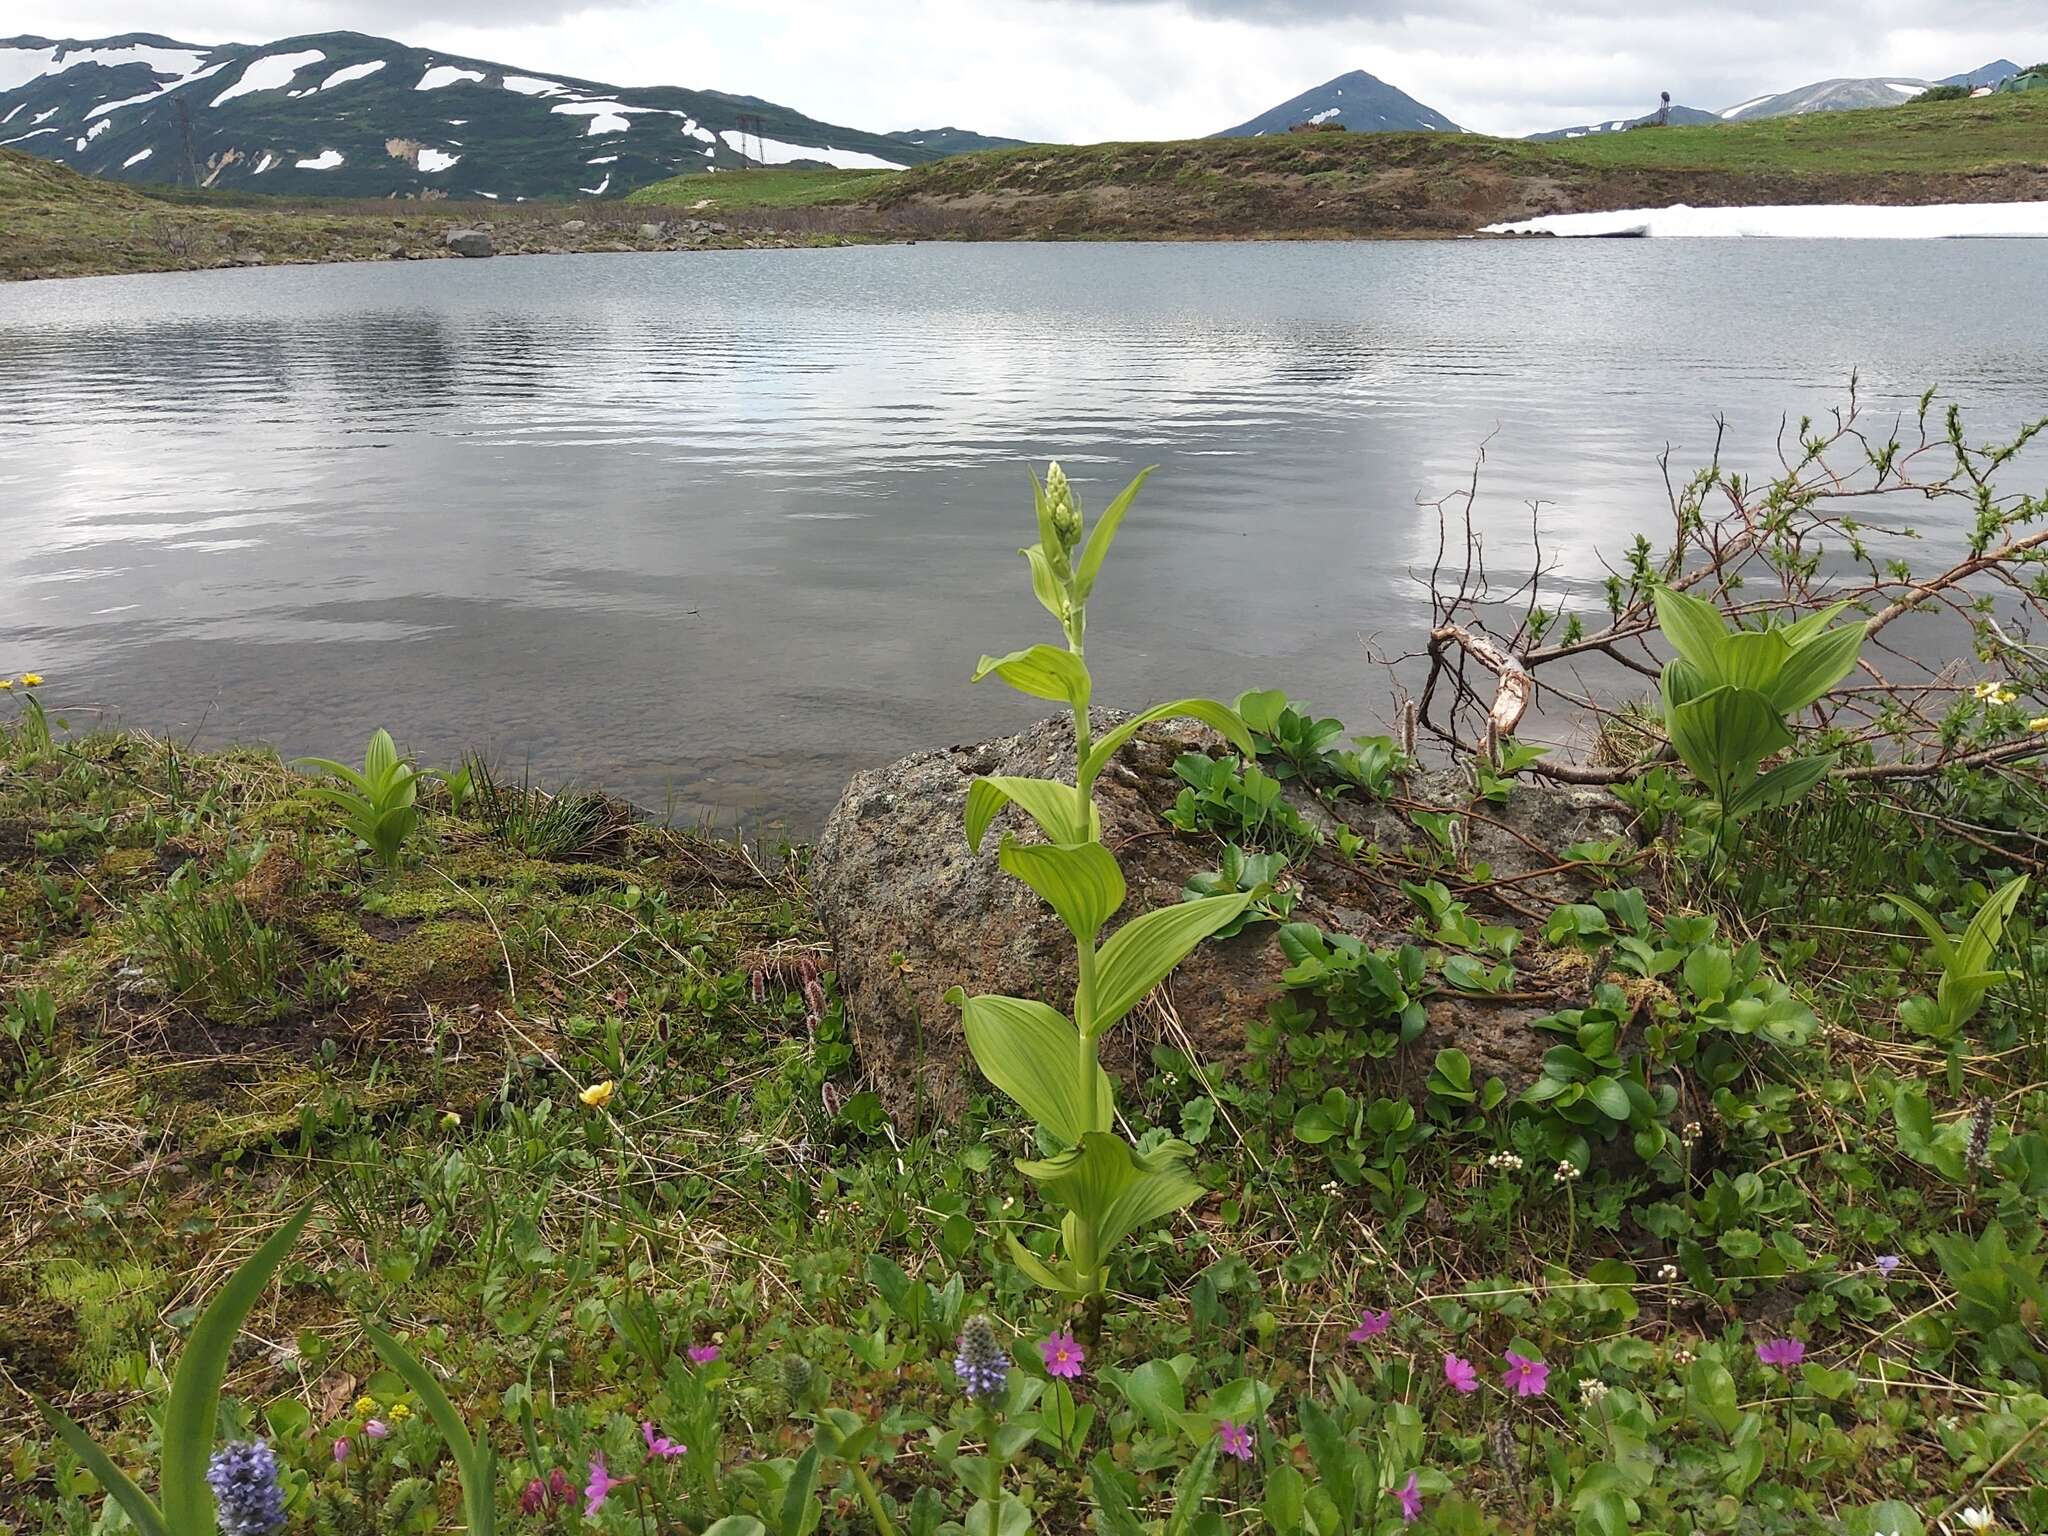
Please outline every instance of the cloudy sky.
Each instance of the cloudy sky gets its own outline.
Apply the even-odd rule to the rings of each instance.
[[[1196,136],[1237,123],[1340,72],[1362,67],[1475,130],[1513,135],[1649,110],[1662,88],[1680,102],[1711,109],[1833,75],[1949,75],[2004,55],[2023,65],[2048,55],[2048,0],[1256,0],[429,0],[0,0],[8,30],[65,38],[150,30],[193,42],[265,41],[285,33],[352,27],[432,48],[623,85],[672,84],[760,95],[827,121],[874,129],[958,126],[1029,139],[1075,141]]]

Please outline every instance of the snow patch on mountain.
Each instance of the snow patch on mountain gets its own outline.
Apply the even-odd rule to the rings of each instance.
[[[321,171],[332,169],[342,165],[345,157],[339,151],[332,149],[325,149],[315,158],[298,160],[295,164],[297,169]]]
[[[278,89],[288,84],[301,69],[325,59],[326,54],[318,49],[296,53],[264,56],[250,63],[238,81],[213,99],[209,106],[216,108],[237,97],[261,91]]]
[[[480,82],[485,79],[484,73],[451,65],[436,65],[427,69],[415,87],[416,91],[426,91],[444,88],[460,82]]]
[[[420,149],[418,159],[419,168],[422,172],[435,173],[451,168],[461,160],[461,155],[452,155],[434,148],[428,147]]]
[[[561,94],[568,94],[569,88],[558,82],[541,78],[507,73],[501,80],[502,88],[522,95],[537,96],[551,96]]]
[[[124,160],[123,169],[131,168],[150,159],[154,152],[153,147],[145,147],[144,149]]]
[[[618,101],[579,101],[558,104],[551,109],[556,114],[591,117],[591,121],[585,131],[585,136],[597,136],[602,134],[628,131],[631,126],[627,113],[645,113],[651,109],[628,107]]]
[[[335,71],[324,79],[316,88],[320,91],[325,91],[369,76],[386,68],[386,61],[377,60],[347,66]]]
[[[726,130],[720,135],[731,150],[762,165],[784,165],[800,160],[816,161],[843,169],[901,169],[903,164],[863,152],[792,144],[742,133],[736,130]]]

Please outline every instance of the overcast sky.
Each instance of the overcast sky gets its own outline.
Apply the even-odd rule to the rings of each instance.
[[[2048,55],[2048,0],[1454,0],[581,0],[11,0],[0,0],[0,29],[65,38],[150,30],[192,42],[265,41],[288,32],[349,28],[513,65],[625,85],[672,84],[758,95],[827,121],[876,130],[957,126],[1034,140],[1192,137],[1228,127],[1346,70],[1366,69],[1474,130],[1513,135],[1650,110],[1662,88],[1681,103],[1712,109],[1825,77],[1882,74],[1944,76],[2005,56],[2023,65]]]

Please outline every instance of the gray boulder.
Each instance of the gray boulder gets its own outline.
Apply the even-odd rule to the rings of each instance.
[[[641,238],[647,240],[658,240],[664,237],[666,230],[666,226],[660,223],[648,222],[638,225],[638,232]]]
[[[1037,829],[1014,809],[1000,813],[979,855],[970,850],[961,824],[968,785],[979,774],[1072,778],[1072,720],[1058,715],[1006,739],[919,753],[854,778],[822,831],[810,875],[811,892],[832,947],[852,1032],[869,1078],[893,1116],[912,1125],[957,1116],[975,1081],[948,987],[1037,998],[1065,1011],[1073,993],[1072,938],[1029,888],[1000,869],[994,851],[1003,830],[1036,842]],[[1421,849],[1427,838],[1408,813],[1443,808],[1461,816],[1461,868],[1489,865],[1493,883],[1466,894],[1491,919],[1534,930],[1555,903],[1585,894],[1581,879],[1556,867],[1570,843],[1628,836],[1625,810],[1604,793],[1519,782],[1506,806],[1474,801],[1461,774],[1418,773],[1387,803],[1347,796],[1327,803],[1290,784],[1288,799],[1331,840],[1288,869],[1301,888],[1293,917],[1389,947],[1410,936],[1416,910],[1399,880],[1425,877],[1402,864],[1402,849]],[[1244,1057],[1247,1025],[1283,993],[1284,958],[1272,923],[1256,923],[1234,937],[1202,944],[1155,995],[1102,1040],[1104,1064],[1129,1080],[1159,1040],[1219,1066]],[[1213,837],[1183,836],[1161,818],[1182,786],[1171,770],[1180,753],[1220,748],[1220,737],[1191,721],[1147,726],[1102,775],[1096,788],[1105,842],[1119,857],[1129,892],[1117,922],[1179,899],[1190,876],[1216,867],[1219,846]],[[1514,1002],[1442,997],[1431,1005],[1424,1037],[1389,1060],[1379,1091],[1419,1094],[1436,1049],[1455,1045],[1469,1053],[1479,1080],[1498,1075],[1515,1091],[1533,1079],[1553,1039],[1528,1028],[1532,1020],[1584,998],[1587,969],[1576,956],[1546,953],[1524,937]],[[1341,859],[1334,841],[1340,823],[1389,856]],[[1098,735],[1121,717],[1098,711]]]
[[[587,221],[580,219],[570,219],[559,225],[562,231],[573,234],[581,233],[588,228]]]
[[[462,228],[447,231],[444,236],[444,245],[463,257],[492,257],[495,253],[495,246],[491,233],[485,228]]]

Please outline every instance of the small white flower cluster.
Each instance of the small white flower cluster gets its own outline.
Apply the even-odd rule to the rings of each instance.
[[[1606,1383],[1596,1378],[1581,1378],[1576,1386],[1582,1401],[1588,1404],[1597,1404],[1607,1396],[1610,1389]]]
[[[1561,1160],[1558,1164],[1554,1176],[1554,1181],[1559,1184],[1569,1184],[1576,1181],[1582,1177],[1582,1170],[1568,1160]]]
[[[1681,1271],[1675,1263],[1665,1262],[1658,1270],[1657,1277],[1661,1282],[1670,1283],[1678,1281],[1681,1277]]]
[[[1696,1361],[1696,1355],[1688,1348],[1682,1345],[1673,1351],[1672,1360],[1674,1365],[1682,1368],[1688,1367]]]
[[[1510,1151],[1499,1151],[1486,1158],[1486,1166],[1499,1170],[1512,1172],[1521,1170],[1524,1166],[1524,1160],[1520,1155]]]
[[[1695,1120],[1687,1123],[1681,1130],[1681,1141],[1688,1146],[1698,1140],[1703,1133],[1703,1128],[1700,1122]]]

